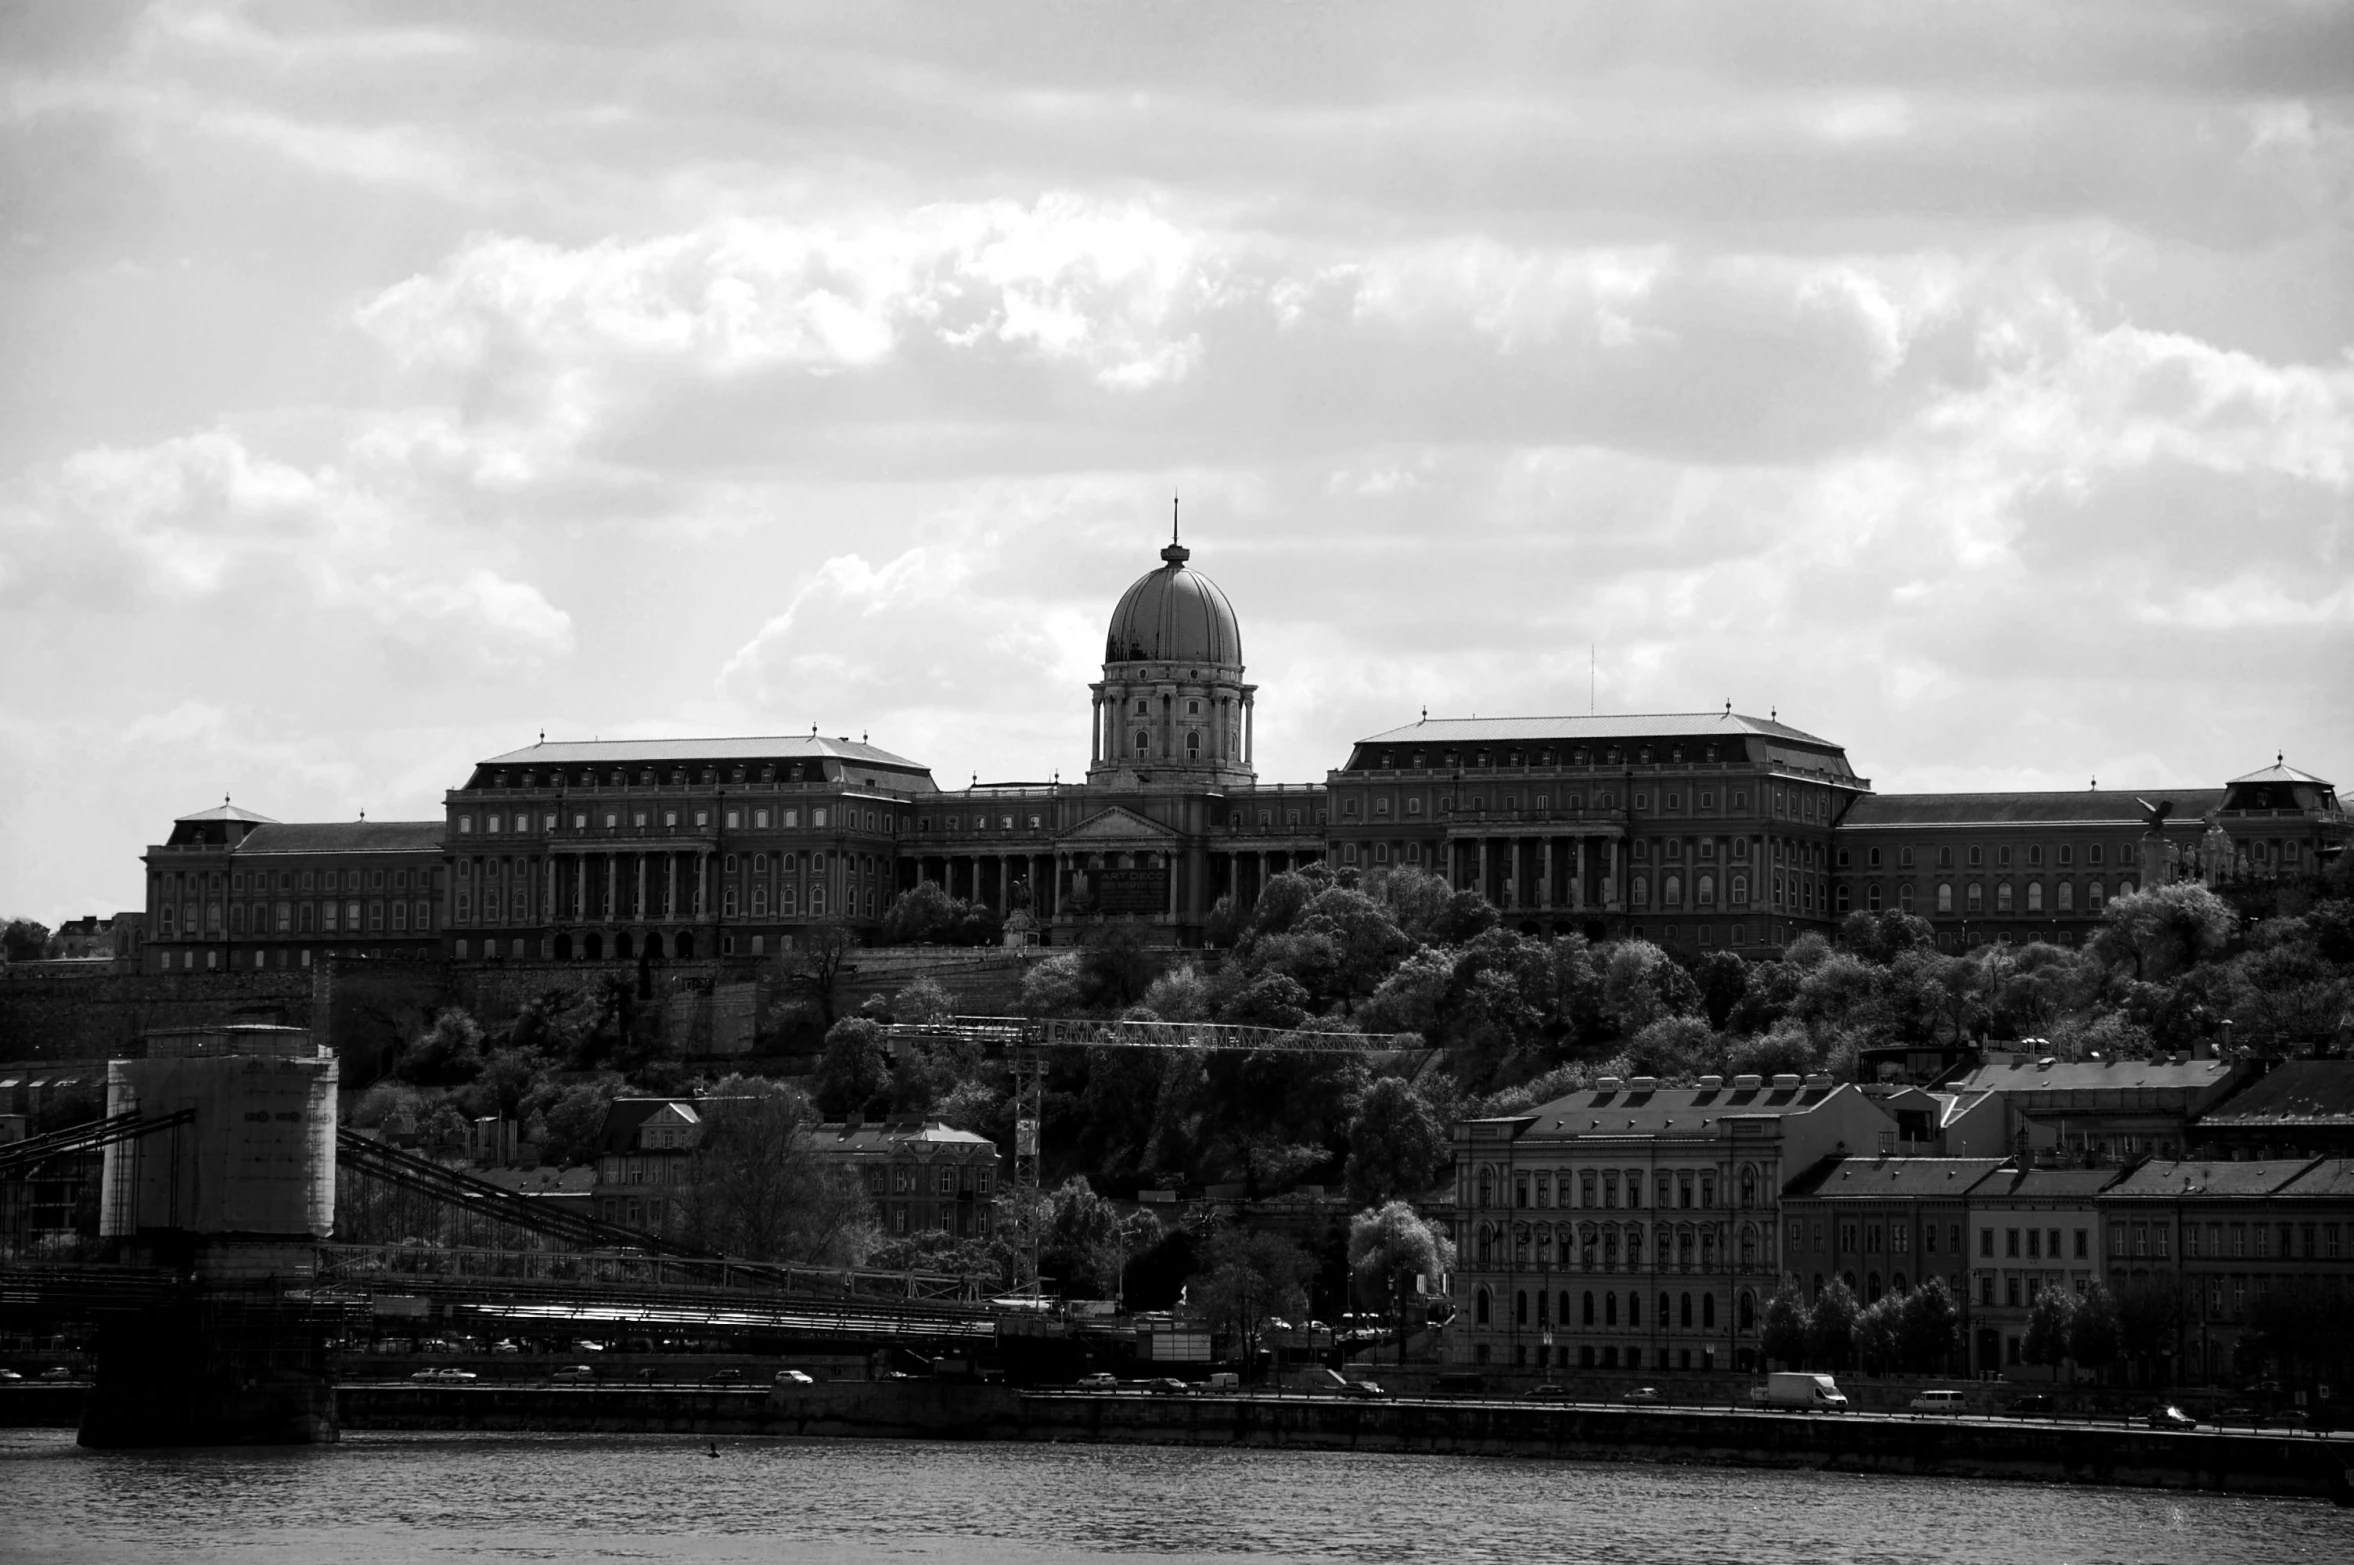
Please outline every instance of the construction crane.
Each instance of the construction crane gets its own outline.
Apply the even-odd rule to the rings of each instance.
[[[1038,1189],[1044,1079],[1048,1052],[1055,1049],[1114,1048],[1172,1051],[1218,1051],[1358,1055],[1419,1051],[1428,1047],[1420,1034],[1320,1032],[1223,1023],[973,1016],[954,1016],[931,1022],[893,1024],[884,1029],[893,1042],[974,1046],[1002,1052],[1008,1065],[1015,1111],[1014,1186],[1026,1214]],[[1026,1235],[1027,1286],[1036,1289],[1038,1237],[1033,1226]]]

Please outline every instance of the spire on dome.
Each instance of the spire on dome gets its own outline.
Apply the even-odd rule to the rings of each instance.
[[[1173,493],[1172,500],[1172,534],[1170,544],[1160,552],[1160,558],[1171,565],[1182,567],[1189,558],[1189,551],[1179,543],[1179,497]]]

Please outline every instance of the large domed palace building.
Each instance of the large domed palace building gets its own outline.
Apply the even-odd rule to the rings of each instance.
[[[927,881],[1007,915],[1010,939],[1064,946],[1102,918],[1130,922],[1156,944],[1198,946],[1221,899],[1247,909],[1275,874],[1318,860],[1367,877],[1416,868],[1480,892],[1516,927],[1761,955],[1858,910],[1902,909],[1928,918],[1949,950],[2000,938],[2080,943],[2112,898],[2157,880],[2294,874],[2343,849],[2349,825],[2329,782],[2277,761],[2214,789],[1882,795],[1851,768],[1843,746],[1777,720],[1732,712],[1418,720],[1363,738],[1320,782],[1262,783],[1254,768],[1255,702],[1235,608],[1175,537],[1111,611],[1101,678],[1089,686],[1089,758],[1084,780],[938,786],[928,765],[847,735],[536,743],[479,761],[435,821],[287,824],[226,804],[184,816],[148,854],[146,971],[307,967],[326,953],[481,963],[761,960],[794,948],[815,925],[846,923],[872,938],[893,898]]]

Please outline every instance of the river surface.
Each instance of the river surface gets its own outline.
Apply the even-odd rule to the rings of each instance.
[[[279,1561],[355,1565],[501,1561],[846,1562],[1362,1561],[1923,1562],[1986,1565],[2180,1561],[2211,1565],[2354,1560],[2354,1513],[2316,1502],[2058,1486],[1505,1459],[1165,1447],[722,1439],[715,1459],[700,1438],[358,1434],[323,1449],[83,1452],[68,1431],[0,1430],[0,1561],[15,1562]]]

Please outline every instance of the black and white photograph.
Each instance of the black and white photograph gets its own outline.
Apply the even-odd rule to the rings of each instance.
[[[2261,1565],[2354,1558],[2354,836],[2337,778],[2354,790],[2354,0],[0,0],[0,1559],[32,1565],[523,1562],[1418,1565],[1553,1560],[1639,1565]]]

